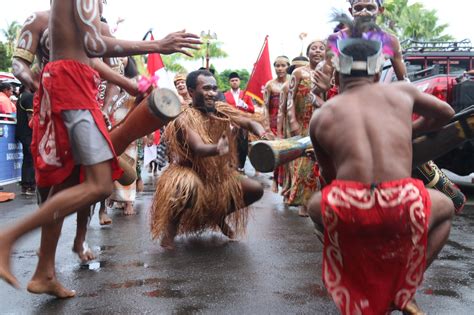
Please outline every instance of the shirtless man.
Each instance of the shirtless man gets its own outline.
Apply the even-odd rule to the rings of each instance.
[[[0,277],[15,287],[19,287],[18,280],[10,273],[10,255],[12,247],[19,238],[34,229],[47,224],[62,224],[63,218],[75,211],[107,197],[111,192],[113,179],[117,179],[121,174],[114,151],[111,145],[101,113],[97,105],[97,73],[89,66],[93,63],[90,58],[109,56],[123,56],[156,52],[167,54],[178,52],[190,55],[185,48],[194,49],[201,43],[196,35],[182,31],[170,34],[160,41],[126,41],[102,36],[100,32],[99,0],[53,0],[49,25],[51,53],[49,63],[44,67],[39,93],[41,100],[41,107],[34,123],[37,143],[33,144],[39,173],[38,182],[44,185],[52,185],[53,195],[35,212],[11,227],[5,228],[0,233]],[[62,298],[75,296],[75,292],[67,289],[62,286],[51,271],[46,271],[30,282],[28,289],[36,293],[46,293]],[[83,167],[84,181],[79,184],[79,166]],[[56,89],[54,94],[49,93],[52,86]],[[54,253],[49,259],[54,259]]]
[[[33,71],[32,67],[35,56],[38,61],[39,71],[41,71],[50,59],[50,52],[49,31],[48,26],[50,15],[50,10],[33,13],[25,22],[20,32],[19,40],[13,56],[13,73],[29,91],[35,92],[38,88],[40,79],[39,74]],[[107,88],[107,92],[115,90],[117,86],[120,86],[135,96],[138,92],[137,85],[134,80],[129,80],[124,77],[117,74],[115,70],[111,71],[116,64],[117,58],[108,58],[104,61],[110,66],[108,67],[98,59],[94,59],[93,66],[99,73],[101,77],[108,81]],[[81,262],[86,262],[95,258],[94,254],[85,241],[90,212],[89,206],[77,212],[77,230],[72,249],[78,256]],[[48,225],[43,227],[42,238],[42,243],[48,244],[47,248],[54,252],[56,247],[52,247],[52,240],[59,238],[53,235],[59,235],[62,227],[58,225]],[[38,197],[39,203],[46,201],[51,187],[38,187]],[[43,270],[49,269],[43,262],[45,257],[50,257],[51,255],[47,253],[42,253],[46,246],[42,245],[40,251],[38,269]],[[104,23],[101,23],[101,34],[108,37],[112,36],[108,26]],[[103,211],[99,211],[100,224],[109,218]],[[114,93],[108,93],[110,99]],[[47,237],[44,235],[52,235],[52,238]],[[102,14],[102,5],[100,8],[100,14]],[[54,264],[50,261],[52,268],[54,268]]]
[[[410,84],[402,82],[386,85],[376,84],[384,59],[381,42],[358,39],[347,39],[338,41],[340,52],[339,59],[335,62],[337,82],[342,93],[329,101],[313,115],[310,125],[311,139],[326,182],[330,184],[314,195],[309,204],[310,215],[318,230],[324,233],[323,281],[342,314],[384,314],[394,307],[409,314],[420,314],[413,299],[417,288],[421,283],[425,269],[431,264],[448,239],[454,208],[452,201],[439,191],[425,188],[421,181],[411,178],[412,162],[412,134],[435,130],[447,123],[454,113],[449,105],[430,95],[422,93]],[[423,117],[414,124],[411,119],[413,111]]]

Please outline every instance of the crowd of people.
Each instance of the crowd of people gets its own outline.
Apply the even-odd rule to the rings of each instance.
[[[138,72],[132,55],[153,53],[190,55],[201,43],[198,36],[183,31],[172,33],[161,40],[145,42],[124,41],[114,38],[102,14],[103,1],[70,0],[64,1],[53,0],[50,10],[35,13],[25,22],[21,33],[30,36],[30,41],[20,41],[13,58],[13,73],[24,84],[18,104],[26,114],[17,117],[19,124],[32,126],[17,136],[25,151],[22,185],[30,195],[37,187],[40,209],[10,226],[0,228],[0,278],[18,288],[18,282],[10,271],[11,250],[18,239],[28,232],[41,227],[42,231],[37,268],[27,288],[31,293],[52,295],[59,298],[73,297],[75,292],[63,286],[56,278],[55,253],[64,217],[77,211],[77,232],[73,248],[83,262],[95,257],[85,241],[91,207],[100,202],[99,219],[102,226],[113,223],[106,210],[115,203],[127,215],[133,215],[136,194],[143,190],[142,171],[157,176],[150,222],[151,235],[166,249],[173,249],[176,235],[216,229],[232,240],[245,232],[250,206],[261,198],[264,192],[261,184],[244,174],[250,140],[268,140],[311,135],[314,151],[274,170],[272,192],[281,194],[285,205],[298,208],[298,214],[313,221],[324,247],[323,282],[342,314],[383,314],[397,309],[409,314],[420,314],[414,296],[426,270],[448,239],[454,208],[452,201],[440,192],[425,188],[424,183],[412,177],[412,135],[435,130],[447,123],[454,113],[448,104],[420,92],[409,83],[398,40],[377,28],[374,18],[383,12],[383,0],[349,0],[353,20],[344,15],[334,16],[340,27],[326,39],[313,40],[307,47],[306,55],[293,58],[279,55],[274,62],[276,77],[264,86],[264,104],[261,108],[241,90],[241,78],[236,71],[229,75],[230,91],[219,91],[214,73],[205,68],[175,76],[176,97],[166,101],[181,108],[179,116],[168,119],[161,113],[152,120],[145,99],[161,100],[155,91],[139,89]],[[376,84],[386,58],[390,59],[400,82],[389,85]],[[41,70],[40,76],[31,68],[36,59]],[[141,126],[142,119],[155,122],[153,126]],[[1,84],[0,97],[8,93]],[[413,122],[412,113],[420,117]]]

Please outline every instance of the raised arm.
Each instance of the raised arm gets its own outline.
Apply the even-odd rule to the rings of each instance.
[[[170,54],[178,52],[191,56],[191,54],[185,49],[197,49],[197,45],[202,43],[197,35],[182,31],[171,33],[161,40],[149,41],[131,41],[116,39],[111,37],[107,37],[101,34],[101,24],[99,14],[98,0],[76,0],[75,3],[75,9],[74,11],[76,23],[83,37],[85,51],[89,57],[121,57],[139,54],[154,53]]]
[[[44,25],[47,25],[49,13],[45,12],[36,12],[27,18],[20,32],[20,37],[19,35],[17,46],[13,55],[12,66],[12,72],[15,77],[32,92],[35,92],[39,86],[39,76],[34,73],[31,69],[31,66],[34,60],[37,51]]]

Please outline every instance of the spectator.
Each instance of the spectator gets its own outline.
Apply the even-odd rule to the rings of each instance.
[[[0,84],[0,114],[11,114],[16,112],[16,108],[15,106],[10,99],[13,93],[13,89],[11,85],[11,84],[3,82],[1,83]]]

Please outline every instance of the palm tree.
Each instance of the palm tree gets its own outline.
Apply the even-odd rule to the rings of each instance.
[[[175,73],[186,73],[188,72],[186,68],[180,64],[179,65],[179,61],[182,57],[182,54],[173,54],[169,55],[162,55],[162,59],[165,66],[168,71]]]
[[[184,58],[188,59],[189,60],[201,60],[202,62],[203,67],[205,62],[207,52],[207,48],[208,50],[210,59],[223,58],[228,57],[228,54],[223,50],[222,50],[221,46],[223,43],[219,41],[213,41],[208,43],[210,44],[208,45],[205,44],[201,45],[199,49],[193,52],[193,57],[189,57],[185,56]]]
[[[7,42],[8,52],[7,52],[9,56],[12,56],[14,49],[15,48],[17,39],[19,34],[18,34],[21,29],[21,25],[16,21],[14,21],[10,23],[7,23],[7,27],[6,29],[2,29],[3,34],[6,39]]]

